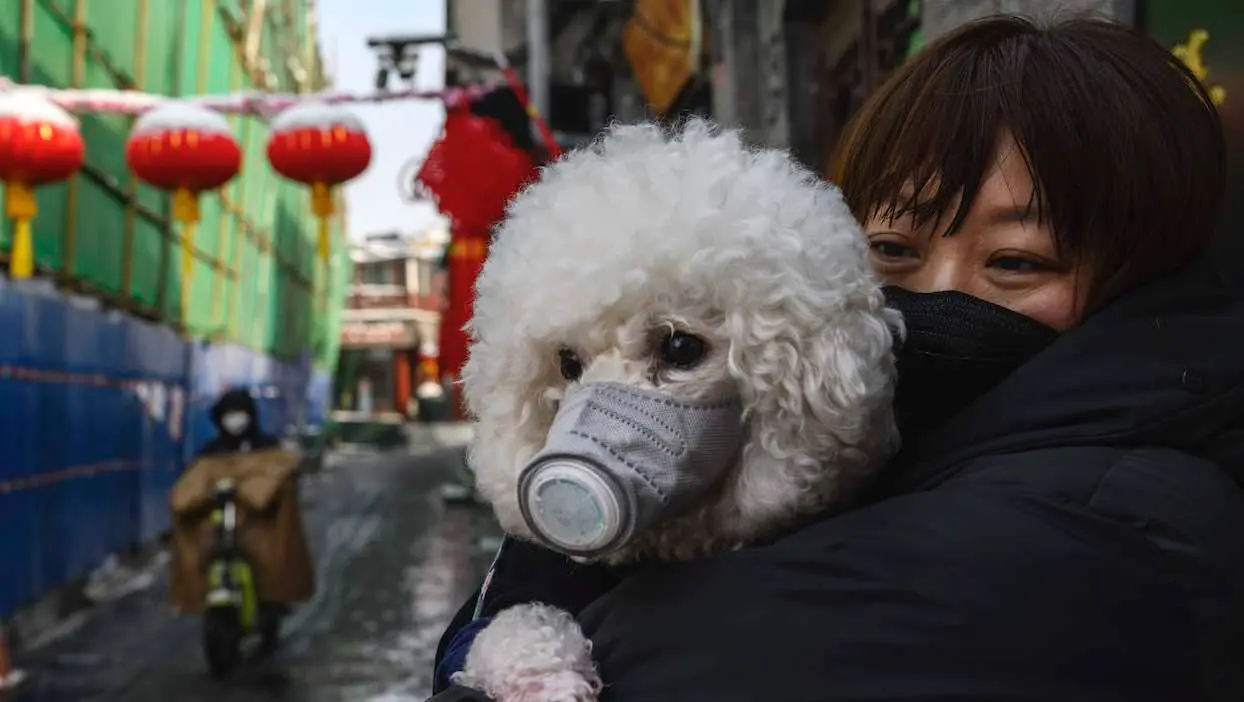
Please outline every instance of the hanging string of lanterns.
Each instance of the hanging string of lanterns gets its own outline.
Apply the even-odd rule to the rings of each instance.
[[[181,253],[182,316],[184,325],[193,267],[196,225],[199,221],[201,195],[220,189],[242,171],[242,150],[222,113],[192,100],[165,100],[144,111],[135,123],[124,149],[127,166],[143,183],[172,194],[172,214],[180,229]],[[33,245],[30,223],[38,210],[33,188],[69,178],[84,162],[85,146],[75,118],[52,100],[51,94],[30,90],[0,91],[0,180],[4,185],[4,214],[14,222],[9,276],[16,279],[30,277],[34,272]],[[312,213],[319,219],[318,258],[325,263],[330,255],[329,218],[335,213],[334,192],[340,185],[361,175],[371,163],[372,147],[361,121],[340,103],[295,101],[274,117],[267,152],[271,167],[284,178],[308,185],[312,194]]]
[[[365,172],[371,162],[373,149],[361,122],[343,104],[382,100],[339,94],[304,97],[252,95],[175,99],[132,92],[70,91],[15,85],[0,76],[0,181],[5,185],[5,215],[15,222],[9,274],[14,278],[30,277],[35,269],[30,222],[37,212],[34,188],[70,177],[83,164],[85,147],[75,119],[65,109],[139,115],[125,147],[126,164],[144,184],[171,193],[173,218],[180,227],[182,321],[185,326],[202,194],[217,190],[241,173],[243,154],[223,113],[249,114],[272,120],[266,155],[273,170],[282,177],[309,187],[312,213],[318,220],[317,258],[326,265],[331,253],[328,222],[335,213],[335,189]],[[470,312],[473,284],[485,257],[492,226],[503,217],[508,202],[527,183],[538,177],[539,160],[557,158],[559,151],[550,129],[532,109],[513,69],[499,63],[520,110],[540,129],[544,150],[518,144],[509,128],[473,110],[476,103],[499,91],[490,85],[440,93],[448,112],[442,132],[419,169],[415,180],[453,222],[453,234],[446,256],[450,287],[442,328],[440,359],[424,371],[431,375],[456,375],[466,354],[463,327]]]

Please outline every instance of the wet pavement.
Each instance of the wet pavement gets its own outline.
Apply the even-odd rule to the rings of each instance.
[[[282,647],[273,657],[251,663],[224,682],[209,678],[201,652],[199,619],[175,615],[167,603],[166,579],[162,568],[151,587],[93,608],[70,625],[69,631],[18,660],[30,677],[6,702],[240,702],[254,700],[287,700],[304,702],[402,702],[430,697],[432,660],[440,633],[458,607],[479,583],[491,555],[477,546],[479,537],[495,533],[492,521],[481,508],[445,506],[438,492],[462,463],[461,448],[427,448],[422,454],[333,455],[323,471],[303,478],[304,519],[317,567],[317,595],[286,619]]]

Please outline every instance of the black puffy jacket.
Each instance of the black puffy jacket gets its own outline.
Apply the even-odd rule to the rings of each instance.
[[[771,543],[692,563],[645,566],[578,613],[606,682],[603,702],[865,702],[1237,702],[1244,699],[1244,372],[1244,298],[1232,283],[1206,265],[1133,293],[1066,334],[920,444],[908,446],[870,503]]]

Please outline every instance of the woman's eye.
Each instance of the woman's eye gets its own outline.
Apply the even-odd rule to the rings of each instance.
[[[683,332],[675,331],[663,338],[660,349],[661,360],[668,366],[681,370],[688,370],[699,364],[707,356],[708,345],[705,340],[697,336]]]
[[[569,349],[563,348],[558,353],[559,370],[562,377],[568,381],[575,381],[579,379],[583,372],[583,366],[578,354]]]
[[[870,248],[873,253],[883,258],[897,259],[902,258],[914,258],[918,255],[914,247],[897,242],[880,240],[874,240],[869,243]]]
[[[1032,259],[1013,256],[1006,256],[993,259],[987,264],[991,267],[1002,270],[1009,273],[1031,273],[1047,271],[1051,269],[1050,265],[1044,262]]]

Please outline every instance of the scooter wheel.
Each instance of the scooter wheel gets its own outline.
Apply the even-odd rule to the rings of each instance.
[[[203,642],[205,656],[212,676],[218,678],[227,677],[241,662],[241,645],[243,633],[236,611],[230,608],[213,608],[206,611],[203,622]]]
[[[260,652],[266,656],[276,652],[279,647],[282,621],[284,617],[284,609],[274,605],[261,605],[259,616]]]

